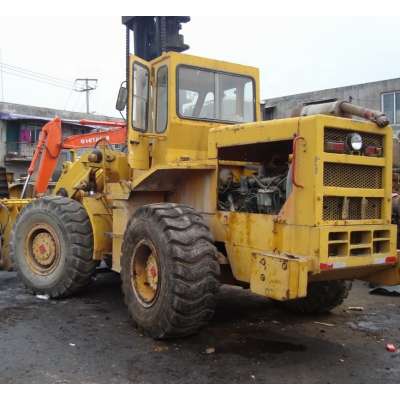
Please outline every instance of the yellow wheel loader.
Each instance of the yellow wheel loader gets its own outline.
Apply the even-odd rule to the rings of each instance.
[[[148,335],[155,338],[183,336],[196,332],[212,317],[220,281],[239,285],[299,312],[326,312],[340,304],[347,295],[351,280],[360,279],[378,284],[398,284],[400,280],[396,249],[396,227],[391,224],[392,131],[385,116],[381,113],[340,102],[302,108],[290,119],[260,121],[259,75],[257,68],[182,53],[188,48],[179,32],[188,17],[123,17],[127,42],[127,78],[118,95],[117,108],[122,112],[126,106],[127,138],[126,148],[116,152],[104,141],[72,163],[66,164],[54,192],[63,195],[27,200],[11,227],[11,263],[27,287],[34,293],[47,294],[55,298],[71,295],[86,285],[100,260],[112,257],[112,269],[120,273],[125,301],[135,324]],[[134,56],[129,50],[134,35]]]

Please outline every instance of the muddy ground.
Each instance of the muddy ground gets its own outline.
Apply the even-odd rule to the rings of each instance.
[[[77,297],[61,301],[43,300],[27,294],[13,272],[0,272],[0,383],[245,383],[400,383],[400,353],[389,353],[385,347],[386,343],[393,343],[400,347],[400,298],[369,295],[367,284],[357,282],[343,306],[324,316],[301,317],[282,312],[272,302],[250,294],[243,289],[226,286],[222,288],[215,316],[210,325],[198,335],[186,339],[158,342],[140,335],[132,326],[121,296],[119,276],[112,273],[99,274],[87,292]],[[364,311],[349,311],[348,306],[363,306]],[[322,322],[330,326],[322,325],[314,322]]]

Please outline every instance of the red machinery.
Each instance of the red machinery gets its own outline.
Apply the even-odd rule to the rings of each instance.
[[[80,135],[73,135],[68,137],[63,140],[62,136],[61,119],[57,117],[51,121],[44,125],[40,133],[38,142],[30,165],[28,169],[28,174],[20,198],[24,197],[28,184],[36,168],[37,162],[40,160],[34,187],[36,195],[40,195],[46,192],[50,180],[56,167],[60,153],[64,149],[80,149],[93,147],[101,140],[105,140],[110,144],[122,144],[126,143],[126,124],[122,122],[109,122],[103,121],[81,120],[80,124],[84,126],[100,126],[109,127],[110,129],[101,131],[97,131]]]

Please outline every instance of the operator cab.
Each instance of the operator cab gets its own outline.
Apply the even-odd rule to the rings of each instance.
[[[183,44],[183,37],[178,34],[182,17],[156,17],[149,19],[138,17],[125,17],[132,19],[123,21],[127,28],[127,43],[133,30],[135,34],[135,55],[130,54],[129,44],[127,48],[127,83],[122,84],[116,107],[122,112],[126,108],[128,133],[129,163],[132,168],[146,170],[157,164],[177,162],[183,159],[194,161],[207,159],[209,129],[222,125],[250,123],[260,120],[258,83],[260,74],[256,68],[228,62],[204,58],[181,53],[189,47]],[[157,30],[163,30],[163,20],[166,25],[166,33],[167,41],[158,42]],[[151,48],[143,47],[145,40]]]
[[[218,61],[198,57],[182,55],[175,53],[168,53],[151,63],[147,63],[139,58],[132,55],[131,82],[131,97],[125,83],[121,86],[117,102],[117,109],[123,111],[132,98],[132,111],[127,115],[127,119],[131,119],[133,128],[143,132],[153,131],[160,133],[164,131],[167,123],[168,113],[168,95],[170,91],[174,91],[175,105],[174,115],[180,119],[187,119],[225,124],[246,123],[257,121],[256,104],[256,78],[253,74],[243,75],[237,73],[233,63],[229,63],[232,68],[217,70],[202,66],[214,64]],[[171,73],[176,77],[174,90],[168,83],[171,66],[167,59],[176,57],[183,58],[189,57],[188,63],[176,65],[176,69]],[[151,120],[150,112],[152,104],[156,112],[155,121]],[[151,80],[151,75],[155,75],[154,69],[157,70],[155,82]],[[191,64],[194,60],[199,58],[199,65]],[[161,65],[157,66],[159,60]],[[237,67],[247,68],[242,66]]]

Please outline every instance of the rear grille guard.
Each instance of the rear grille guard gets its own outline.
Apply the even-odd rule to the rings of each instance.
[[[336,220],[352,220],[375,219],[382,219],[382,198],[351,197],[331,196],[324,196],[323,201],[323,221]]]
[[[344,195],[336,196],[331,191],[329,195],[323,195],[322,219],[324,221],[363,220],[374,220],[383,219],[383,215],[384,209],[383,205],[384,197],[379,197],[371,192],[370,198],[366,192],[358,196],[354,189],[365,190],[380,190],[384,189],[384,166],[355,164],[330,161],[324,161],[323,168],[323,187],[346,189],[353,189],[348,196]],[[355,132],[353,130],[325,127],[324,132],[324,151],[327,152],[326,145],[327,142],[345,142],[348,135]],[[386,154],[384,150],[385,136],[381,134],[369,133],[357,131],[356,133],[360,134],[362,138],[364,146],[375,146],[383,149],[382,154]],[[367,156],[359,154],[363,157]]]

